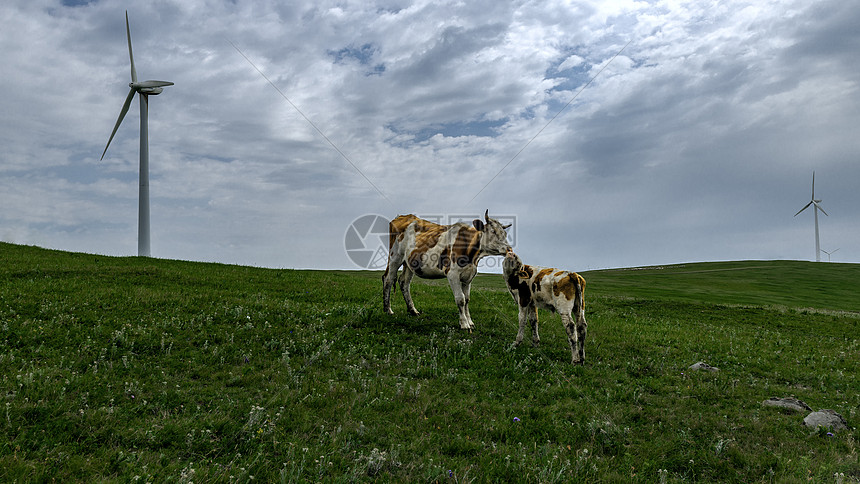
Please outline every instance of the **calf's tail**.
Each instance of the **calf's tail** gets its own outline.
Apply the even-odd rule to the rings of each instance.
[[[573,280],[575,288],[575,292],[574,313],[577,321],[584,320],[584,295],[586,283],[584,278],[577,274],[575,274],[570,276]]]

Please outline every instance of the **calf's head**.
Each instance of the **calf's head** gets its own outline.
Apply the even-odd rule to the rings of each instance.
[[[503,261],[503,273],[507,276],[518,273],[522,270],[523,264],[521,260],[513,251],[510,246],[506,252],[505,257]]]
[[[473,221],[473,226],[483,234],[481,245],[483,251],[490,255],[505,255],[511,248],[507,241],[507,235],[506,231],[512,224],[503,225],[497,220],[490,218],[487,210],[485,213],[486,224],[478,218]]]

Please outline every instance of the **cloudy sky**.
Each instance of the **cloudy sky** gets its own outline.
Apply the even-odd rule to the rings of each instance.
[[[860,32],[860,8],[843,0],[501,2],[492,0],[438,2],[376,1],[162,0],[147,2],[43,0],[5,0],[0,7],[0,80],[0,241],[108,255],[137,254],[139,108],[136,98],[103,161],[99,160],[127,93],[130,79],[124,15],[128,8],[138,78],[174,81],[149,103],[152,256],[281,268],[357,268],[344,244],[379,246],[378,237],[359,223],[358,239],[348,238],[353,222],[368,214],[390,218],[403,213],[445,217],[472,217],[485,211],[516,218],[516,249],[527,263],[579,270],[715,260],[815,259],[813,212],[793,215],[809,201],[814,170],[816,197],[830,216],[820,215],[821,246],[838,262],[860,262]]]

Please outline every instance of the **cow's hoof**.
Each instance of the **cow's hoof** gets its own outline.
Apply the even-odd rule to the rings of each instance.
[[[394,313],[392,309],[388,308],[383,310],[385,311],[384,312],[389,315],[394,315]]]
[[[410,316],[416,316],[420,315],[420,312],[416,310],[409,310],[407,311]]]

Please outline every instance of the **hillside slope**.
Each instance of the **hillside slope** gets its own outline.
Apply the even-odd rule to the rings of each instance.
[[[860,264],[819,263],[796,261],[739,261],[735,262],[714,262],[589,272],[587,276],[599,294],[648,298],[663,298],[721,304],[730,304],[764,306],[781,306],[789,308],[811,308],[843,311],[860,312]]]
[[[860,264],[818,263],[798,261],[733,261],[729,262],[708,262],[580,272],[586,278],[588,295],[603,297],[624,297],[657,300],[669,300],[713,304],[792,308],[805,308],[860,313]],[[481,274],[478,279],[485,287],[504,289],[504,282],[500,275]]]
[[[524,482],[832,482],[835,473],[859,481],[860,347],[855,266],[771,261],[701,264],[646,269],[588,272],[586,302],[589,327],[585,366],[571,366],[566,336],[558,316],[541,311],[541,346],[510,347],[517,330],[517,310],[499,275],[478,277],[469,303],[477,328],[472,334],[459,330],[453,296],[444,281],[415,281],[411,290],[421,316],[407,317],[400,293],[392,297],[394,316],[382,313],[380,273],[368,272],[274,270],[225,265],[59,252],[0,243],[0,482],[253,482],[499,482],[514,479]],[[838,432],[803,428],[803,415],[761,406],[764,399],[794,395],[814,408],[834,409],[848,420],[849,429]],[[700,360],[719,368],[718,372],[692,372],[689,367]]]

